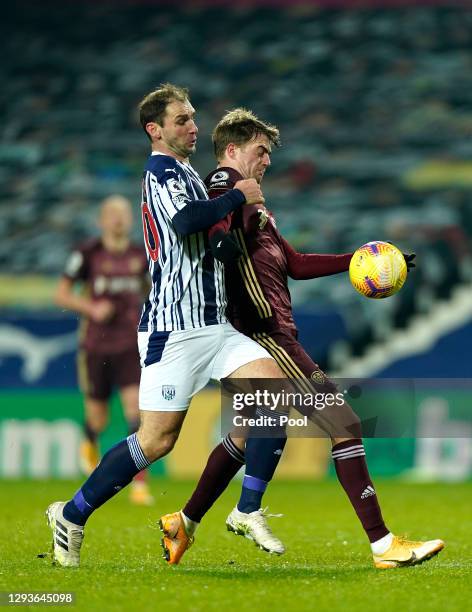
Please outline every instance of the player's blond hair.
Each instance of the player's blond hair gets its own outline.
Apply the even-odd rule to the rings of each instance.
[[[168,104],[174,101],[186,102],[189,98],[189,89],[174,85],[170,83],[165,83],[160,85],[157,89],[147,94],[138,105],[140,122],[147,136],[151,139],[150,135],[147,133],[146,126],[149,122],[154,122],[162,126]]]
[[[273,146],[280,146],[280,136],[279,129],[275,126],[262,121],[252,112],[244,108],[237,108],[227,112],[218,123],[214,129],[212,135],[214,150],[217,161],[222,159],[228,145],[232,143],[238,146],[242,146],[260,135],[265,135]]]

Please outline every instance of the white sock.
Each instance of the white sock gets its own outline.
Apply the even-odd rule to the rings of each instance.
[[[393,533],[388,533],[387,535],[376,541],[371,544],[371,550],[374,555],[381,555],[385,553],[390,547],[392,543],[393,539]]]
[[[191,537],[193,536],[199,524],[199,523],[190,519],[181,511],[180,513],[184,523],[185,530],[188,536]]]

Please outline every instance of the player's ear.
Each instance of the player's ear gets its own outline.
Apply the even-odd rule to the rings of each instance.
[[[145,128],[147,133],[148,133],[152,140],[159,140],[161,137],[161,132],[160,127],[157,123],[153,122],[150,122],[146,124]]]
[[[235,159],[236,149],[237,148],[235,144],[233,143],[229,143],[226,148],[226,153],[229,159]]]

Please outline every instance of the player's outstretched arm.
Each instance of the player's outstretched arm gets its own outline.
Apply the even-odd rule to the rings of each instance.
[[[238,189],[232,189],[223,195],[211,200],[196,200],[190,201],[184,206],[173,216],[172,221],[177,231],[183,235],[187,235],[207,229],[246,202],[245,194]]]
[[[289,276],[296,280],[302,280],[316,278],[336,274],[343,272],[348,271],[352,253],[338,254],[303,254],[296,251],[293,248],[283,237],[282,242],[287,259]]]
[[[253,204],[264,200],[260,188],[254,179],[245,179],[236,183],[234,188],[228,191],[224,194],[211,200],[190,200],[183,206],[178,211],[172,218],[173,223],[178,232],[184,235],[190,234],[207,229],[243,204]]]
[[[190,201],[175,214],[172,221],[177,231],[183,235],[187,235],[201,231],[206,229],[213,225],[241,205],[246,201],[244,194],[238,189],[234,189],[221,196],[212,200],[198,200]]]

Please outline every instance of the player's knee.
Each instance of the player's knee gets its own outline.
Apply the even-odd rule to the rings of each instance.
[[[87,421],[89,425],[95,432],[100,433],[105,430],[108,424],[108,415],[105,413],[101,414],[96,414],[92,416],[89,415],[87,418]]]
[[[163,432],[153,436],[147,436],[141,429],[138,433],[138,437],[143,453],[148,461],[153,462],[169,453],[173,448],[178,437],[178,432]]]
[[[273,378],[286,378],[286,376],[283,372],[280,367],[274,359],[261,359],[253,363],[257,372],[257,377],[272,379]]]
[[[351,436],[348,436],[356,439],[362,438],[362,430],[361,421],[357,414],[349,407],[348,415],[348,419],[347,423],[345,427],[346,431]],[[345,432],[342,433],[346,436]]]

